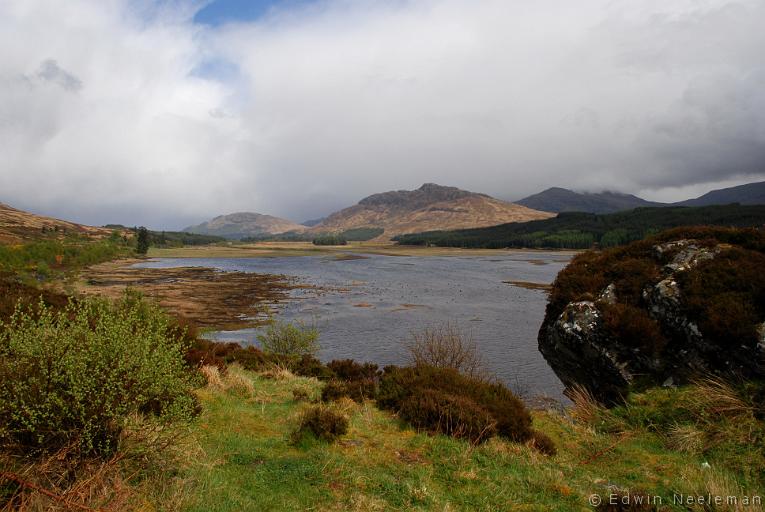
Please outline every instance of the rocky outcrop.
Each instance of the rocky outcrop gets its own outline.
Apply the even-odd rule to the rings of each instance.
[[[643,268],[647,268],[646,275],[654,275],[630,304],[622,306],[619,285],[611,282],[595,293],[591,290],[582,290],[582,296],[592,296],[592,300],[575,300],[563,305],[561,312],[550,306],[539,334],[539,349],[566,387],[583,386],[605,404],[618,403],[630,391],[656,385],[674,385],[684,383],[697,376],[716,375],[725,377],[759,379],[765,377],[765,322],[752,327],[757,334],[736,339],[721,339],[719,335],[706,334],[700,326],[697,296],[684,296],[683,283],[704,278],[704,274],[692,274],[728,250],[730,245],[682,238],[642,248]],[[640,317],[638,328],[647,325],[655,330],[659,343],[640,343],[640,336],[628,343],[618,330],[619,326],[632,325],[630,315]],[[596,269],[591,258],[585,263],[575,261],[571,264],[583,272],[610,273],[607,267]],[[761,308],[762,304],[739,304],[733,300],[733,307],[747,312]],[[720,290],[722,284],[711,284],[710,293],[726,296],[725,290]],[[754,289],[751,297],[765,297],[765,289]],[[616,265],[606,254],[599,260],[605,265]],[[636,250],[632,252],[622,250],[621,255],[635,259]],[[739,300],[750,295],[737,293],[734,299]],[[750,287],[762,287],[762,282],[758,281]],[[572,271],[563,279],[571,279]],[[556,280],[555,286],[564,286]]]

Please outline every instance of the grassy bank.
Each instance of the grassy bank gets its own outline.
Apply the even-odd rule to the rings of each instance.
[[[476,447],[464,441],[418,433],[368,402],[361,405],[345,400],[336,406],[351,419],[349,433],[333,444],[310,440],[294,446],[289,437],[298,424],[300,414],[309,404],[294,399],[293,390],[305,390],[311,399],[320,395],[320,382],[282,372],[254,374],[234,367],[221,384],[199,389],[203,412],[193,428],[187,464],[171,484],[177,487],[162,497],[145,496],[160,509],[206,511],[271,510],[591,510],[590,495],[607,496],[620,490],[660,497],[666,510],[737,510],[732,507],[675,506],[674,493],[699,495],[722,493],[743,497],[763,493],[762,467],[739,430],[706,452],[703,446],[682,449],[671,447],[673,440],[656,425],[677,420],[663,410],[667,401],[702,390],[662,390],[634,397],[630,406],[608,412],[586,403],[573,411],[534,411],[534,426],[551,436],[558,446],[558,454],[550,458],[529,447],[496,438]],[[743,415],[737,423],[755,429],[753,435],[762,434],[762,425]],[[754,506],[744,510],[762,510]]]

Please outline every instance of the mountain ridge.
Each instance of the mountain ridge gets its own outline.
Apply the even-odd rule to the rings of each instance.
[[[301,232],[307,230],[306,226],[281,218],[269,215],[251,212],[237,212],[229,214],[216,216],[212,219],[183,229],[182,232],[219,236],[230,239],[239,239],[250,236],[282,234],[288,232]]]
[[[557,213],[575,211],[600,214],[619,212],[641,207],[700,206],[720,205],[738,203],[746,205],[765,204],[765,182],[754,182],[737,186],[713,190],[699,197],[672,203],[664,203],[645,200],[635,195],[609,191],[593,193],[579,192],[559,187],[552,187],[538,193],[526,197],[514,202],[535,209]]]
[[[414,190],[400,190],[377,193],[361,199],[357,204],[341,210],[330,215],[321,223],[308,230],[315,233],[344,231],[350,229],[366,227],[384,228],[385,232],[376,239],[385,240],[397,235],[433,229],[458,229],[462,227],[482,227],[511,222],[519,222],[552,217],[551,213],[537,211],[523,206],[493,198],[485,194],[430,183],[426,183]]]

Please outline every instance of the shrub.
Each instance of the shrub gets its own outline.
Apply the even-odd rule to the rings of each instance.
[[[469,401],[490,415],[495,424],[496,433],[514,441],[523,442],[531,438],[531,416],[523,403],[503,384],[488,382],[461,374],[452,368],[438,368],[424,365],[404,368],[386,367],[382,376],[377,397],[377,404],[382,408],[401,413],[407,400],[411,404],[412,397],[422,395],[431,390],[441,394],[431,396],[434,403],[443,405],[445,415],[450,412],[460,396],[459,404],[464,405]],[[436,416],[429,410],[422,419],[412,417],[404,418],[424,428],[426,424],[431,424],[435,432],[439,426],[430,422]],[[417,414],[411,405],[406,411]],[[443,395],[452,397],[447,401]],[[478,410],[471,406],[472,410]]]
[[[370,380],[374,381],[379,379],[380,373],[378,365],[371,363],[358,363],[351,359],[346,359],[342,360],[333,360],[326,365],[328,369],[332,371],[335,377],[341,380],[348,381]]]
[[[347,390],[344,382],[335,379],[327,382],[322,390],[321,399],[322,401],[327,402],[335,401],[347,396]]]
[[[668,339],[663,334],[657,321],[651,318],[646,310],[627,304],[605,304],[601,306],[604,330],[609,336],[620,341],[628,347],[639,347],[647,350],[652,357],[661,353],[668,343]]]
[[[322,380],[329,380],[335,375],[330,368],[322,363],[315,357],[311,355],[305,354],[299,358],[293,360],[289,365],[292,372],[296,375],[307,377],[313,377]]]
[[[358,363],[350,359],[344,360],[334,360],[327,364],[327,369],[332,373],[333,377],[322,390],[322,401],[334,401],[343,397],[347,397],[360,404],[366,399],[375,398],[377,385],[381,373],[375,363]]]
[[[461,373],[475,377],[479,377],[484,373],[482,362],[476,344],[471,335],[464,333],[456,324],[448,323],[442,326],[426,328],[420,332],[412,332],[412,340],[407,346],[410,357],[410,363],[415,366],[426,365],[441,368],[453,368]]]
[[[554,441],[546,434],[540,431],[534,430],[531,436],[531,445],[543,454],[550,456],[555,456],[557,453],[557,448]]]
[[[490,412],[465,396],[448,394],[438,390],[430,389],[425,389],[421,393],[413,394],[402,401],[399,410],[399,416],[416,428],[454,437],[466,439],[474,443],[478,443],[493,436],[496,432],[496,422]]]
[[[305,434],[310,433],[320,440],[332,442],[341,436],[346,434],[348,430],[348,419],[343,415],[323,405],[311,406],[303,415],[299,427],[293,435],[293,441],[297,442],[304,437]]]
[[[305,389],[299,388],[294,388],[292,391],[293,396],[293,400],[297,402],[302,401],[308,401],[309,397],[308,393]]]
[[[343,381],[336,379],[328,381],[322,392],[322,401],[336,401],[345,396],[358,403],[363,403],[364,400],[374,398],[376,391],[376,384],[374,380],[366,379]]]
[[[263,334],[258,335],[258,339],[264,351],[267,353],[286,356],[293,356],[314,355],[319,349],[318,339],[319,335],[318,329],[314,326],[309,327],[301,323],[293,324],[279,320],[272,320]]]
[[[144,302],[134,294],[127,295],[115,304],[100,299],[87,299],[70,305],[56,313],[41,302],[33,315],[28,308],[18,308],[8,323],[0,323],[0,429],[3,433],[0,443],[8,448],[17,448],[25,452],[54,450],[73,445],[79,455],[104,455],[115,451],[121,433],[129,419],[138,415],[154,418],[162,424],[189,419],[195,406],[192,396],[190,376],[183,361],[184,343],[172,333],[174,324],[156,307]]]

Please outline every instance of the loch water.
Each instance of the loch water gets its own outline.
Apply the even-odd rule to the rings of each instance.
[[[511,282],[551,283],[570,259],[570,253],[529,251],[509,251],[484,255],[446,256],[392,256],[352,254],[296,257],[216,259],[154,259],[138,265],[155,268],[189,266],[202,266],[221,270],[281,274],[293,277],[297,283],[318,287],[293,290],[291,300],[279,306],[279,315],[286,320],[300,320],[316,323],[321,333],[319,358],[325,361],[344,358],[374,362],[381,366],[404,363],[406,359],[405,345],[413,332],[451,322],[472,335],[489,370],[505,383],[530,395],[546,395],[560,399],[563,387],[537,349],[537,333],[543,320],[547,297],[546,291],[506,283]],[[257,345],[257,329],[207,333],[211,339]]]

